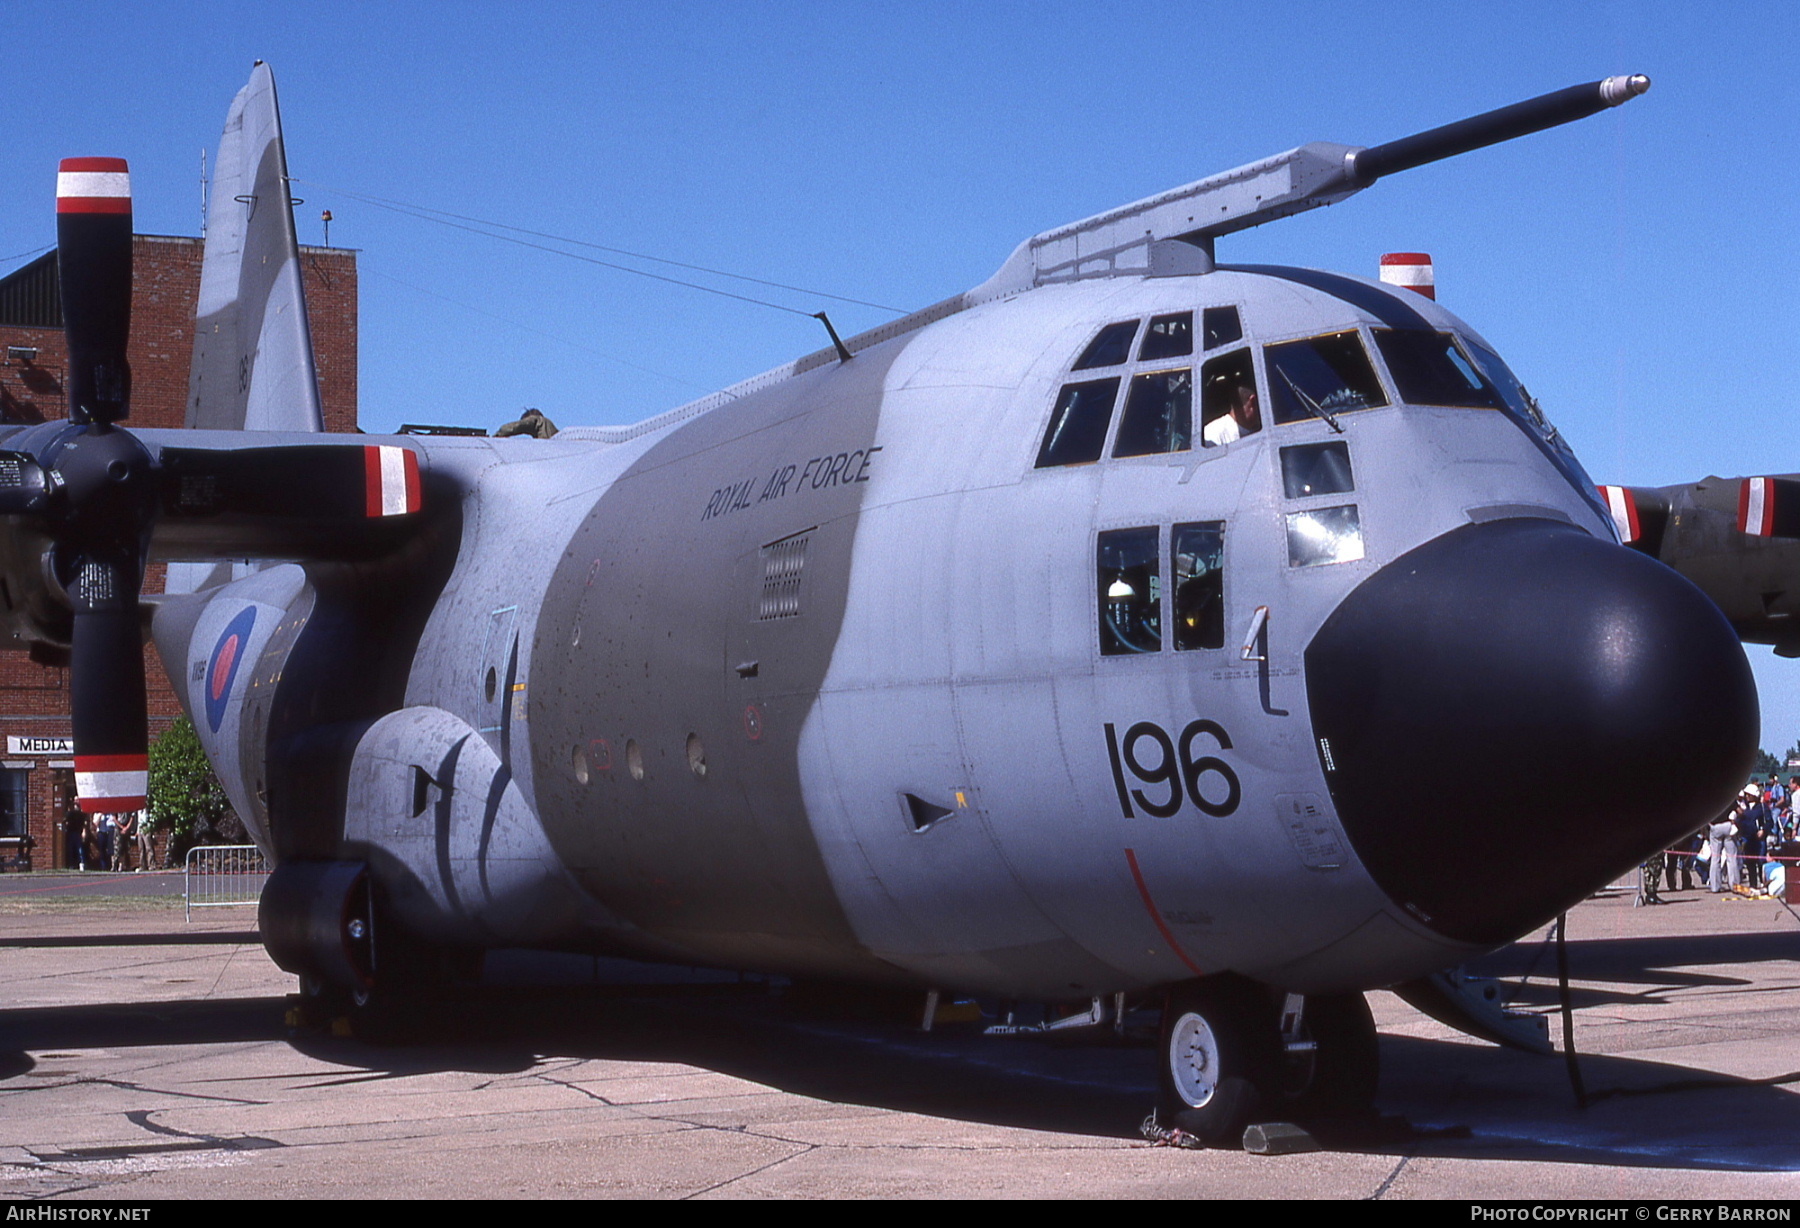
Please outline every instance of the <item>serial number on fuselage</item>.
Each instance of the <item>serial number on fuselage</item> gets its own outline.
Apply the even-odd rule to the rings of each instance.
[[[1239,777],[1223,759],[1207,753],[1195,758],[1195,743],[1203,737],[1211,739],[1220,751],[1229,751],[1233,745],[1225,729],[1213,720],[1197,719],[1187,724],[1175,739],[1157,723],[1143,720],[1129,726],[1121,739],[1112,722],[1103,726],[1112,775],[1124,818],[1136,818],[1133,803],[1151,817],[1166,818],[1176,815],[1187,801],[1208,816],[1219,817],[1230,815],[1238,808],[1242,793]],[[1144,763],[1138,750],[1146,741],[1155,744],[1157,757],[1152,763]],[[1158,793],[1166,787],[1167,795],[1157,796],[1128,784],[1127,775]],[[1219,784],[1207,782],[1209,776],[1223,783],[1223,796],[1214,801],[1206,791],[1218,792]]]
[[[754,477],[714,490],[700,517],[702,522],[807,490],[816,491],[843,485],[867,483],[874,455],[882,450],[880,445],[813,457],[803,462],[777,466],[763,480]]]

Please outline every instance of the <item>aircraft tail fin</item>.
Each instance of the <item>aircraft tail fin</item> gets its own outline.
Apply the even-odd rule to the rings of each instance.
[[[274,83],[269,67],[258,60],[249,81],[233,101],[221,138],[205,228],[205,243],[185,425],[190,428],[298,431],[322,431],[323,423]]]

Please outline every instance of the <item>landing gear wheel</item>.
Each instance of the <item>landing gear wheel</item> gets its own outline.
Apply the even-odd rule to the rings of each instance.
[[[1298,1118],[1350,1118],[1371,1114],[1379,1080],[1379,1053],[1376,1030],[1365,997],[1359,993],[1307,997],[1304,1009],[1304,1030],[1316,1047],[1302,1064],[1290,1102],[1290,1112]]]
[[[300,973],[298,979],[298,994],[290,999],[292,1005],[288,1014],[289,1028],[308,1033],[330,1033],[339,1020],[349,1018],[349,994],[316,974]]]
[[[1162,1024],[1161,1119],[1212,1146],[1236,1145],[1269,1094],[1278,1086],[1279,1064],[1275,1013],[1263,994],[1251,983],[1224,976],[1181,984],[1172,989]]]
[[[299,975],[299,991],[294,1025],[303,1030],[346,1036],[353,1035],[366,1038],[372,1032],[379,1031],[380,1013],[374,991],[365,987],[350,991],[309,972]]]

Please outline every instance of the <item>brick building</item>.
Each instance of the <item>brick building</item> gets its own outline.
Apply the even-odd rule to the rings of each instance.
[[[57,828],[74,792],[67,669],[35,663],[24,650],[0,651],[0,734],[7,740],[0,761],[0,868],[61,868],[67,864],[66,844]],[[203,246],[198,238],[136,234],[133,240],[133,302],[128,357],[132,373],[131,428],[178,428],[184,425],[195,305],[199,288]],[[66,360],[54,250],[0,280],[0,426],[66,418],[63,376]],[[357,430],[357,270],[354,250],[301,246],[300,253],[324,419],[328,431]],[[153,646],[146,644],[150,730],[153,741],[181,712]],[[145,580],[145,591],[160,591],[163,567],[154,564]]]

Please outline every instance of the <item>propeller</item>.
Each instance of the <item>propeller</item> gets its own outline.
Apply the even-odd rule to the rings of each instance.
[[[47,542],[45,560],[72,613],[68,642],[77,791],[80,807],[91,813],[131,811],[146,805],[148,730],[139,600],[152,536],[160,521],[174,548],[191,547],[197,557],[292,557],[296,549],[320,557],[345,557],[391,547],[403,538],[422,504],[418,455],[397,444],[295,444],[271,447],[163,447],[155,454],[120,424],[130,411],[131,374],[126,355],[132,290],[132,212],[127,163],[117,158],[63,159],[58,174],[58,258],[66,342],[69,418],[17,432],[0,453],[0,515],[24,522],[25,539]]]
[[[57,200],[59,273],[67,352],[68,421],[33,430],[20,440],[29,450],[0,453],[0,512],[31,515],[42,521],[52,542],[49,565],[73,609],[69,662],[78,804],[91,814],[143,809],[147,782],[147,726],[142,634],[138,605],[156,502],[155,463],[143,443],[116,423],[129,414],[130,370],[126,356],[132,279],[132,211],[127,162],[116,158],[64,159],[59,167]]]

